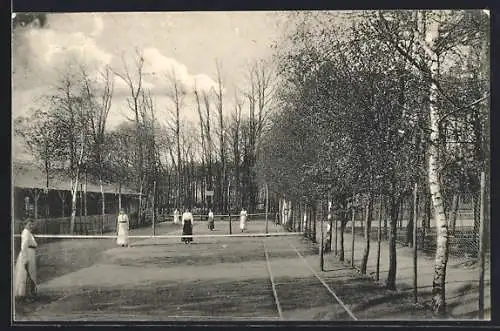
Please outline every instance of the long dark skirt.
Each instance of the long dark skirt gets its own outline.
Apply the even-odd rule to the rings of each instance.
[[[184,243],[191,242],[193,241],[192,233],[193,235],[193,229],[191,221],[187,220],[184,222],[183,231],[181,241],[186,242]]]

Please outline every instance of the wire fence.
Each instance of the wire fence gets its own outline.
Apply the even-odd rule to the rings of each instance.
[[[280,213],[280,221],[288,231],[302,231],[304,236],[315,244],[320,263],[325,259],[333,259],[342,261],[385,285],[388,278],[390,266],[390,255],[391,219],[383,210],[381,214],[374,204],[369,232],[366,231],[366,206],[355,207],[354,217],[351,208],[347,213],[347,219],[342,217],[333,209],[328,219],[327,201],[320,201],[314,207],[293,203],[289,204],[294,207]],[[490,288],[490,243],[488,235],[484,236],[483,250],[485,255],[485,268],[481,266],[481,228],[478,206],[469,203],[457,208],[455,222],[451,224],[451,212],[447,214],[448,226],[448,265],[446,275],[446,292],[447,302],[450,312],[468,309],[469,316],[474,318],[484,313],[488,314],[492,310],[489,296]],[[437,231],[431,214],[428,218],[420,212],[416,224],[416,265],[414,264],[413,241],[413,215],[411,207],[401,209],[397,219],[395,235],[396,247],[396,289],[418,291],[418,300],[427,304],[431,302],[437,243]],[[479,297],[485,298],[487,304],[478,310]],[[367,233],[370,243],[366,260],[365,255],[367,248]],[[486,214],[484,228],[489,229],[487,216]],[[482,281],[487,288],[480,289]],[[481,272],[485,273],[485,278],[481,280]],[[411,283],[416,276],[416,285]],[[367,269],[362,272],[362,264]],[[379,239],[379,223],[380,225],[380,242]]]

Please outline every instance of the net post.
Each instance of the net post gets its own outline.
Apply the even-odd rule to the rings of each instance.
[[[268,228],[268,186],[266,182],[265,187],[265,195],[266,199],[265,214],[265,223],[266,221],[265,230],[266,234],[268,234],[269,233]]]
[[[152,200],[153,198],[152,205],[152,230],[153,238],[156,234],[156,230],[155,215],[156,217],[155,210],[155,204],[156,186],[156,181],[154,181],[153,186],[153,195]]]
[[[354,205],[355,195],[353,192],[352,208],[352,212],[351,229],[352,233],[351,248],[351,267],[354,267],[354,262],[355,238],[355,220],[356,210]]]
[[[321,237],[320,246],[320,270],[323,271],[324,271],[324,214],[323,211],[321,216],[320,223]],[[321,202],[322,212],[324,209],[323,202]]]

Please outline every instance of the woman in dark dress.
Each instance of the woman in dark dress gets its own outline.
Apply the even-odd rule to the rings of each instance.
[[[192,214],[189,209],[190,208],[186,208],[186,209],[182,216],[182,223],[183,229],[181,241],[182,241],[186,244],[190,244],[193,240],[193,227],[194,219]]]

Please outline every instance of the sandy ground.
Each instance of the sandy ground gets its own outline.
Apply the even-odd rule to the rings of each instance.
[[[136,240],[130,248],[117,247],[112,240],[74,240],[43,245],[38,251],[41,283],[38,301],[31,303],[16,302],[15,319],[19,321],[119,321],[236,320],[275,321],[280,320],[352,320],[345,308],[331,294],[314,274],[320,277],[357,319],[364,320],[382,319],[387,320],[432,319],[430,311],[414,305],[407,294],[387,291],[368,277],[362,277],[354,269],[328,258],[325,272],[319,271],[319,259],[312,244],[299,236],[277,238],[196,238],[193,244],[185,245],[178,239],[158,239]],[[180,234],[180,226],[165,223],[158,227],[157,234]],[[264,222],[253,222],[248,225],[248,232],[264,232]],[[268,266],[272,272],[282,316],[278,313],[277,304],[272,288]],[[195,226],[195,233],[206,234],[210,232],[204,222]],[[150,234],[150,228],[132,230],[134,234]],[[270,223],[269,232],[282,232],[281,228]],[[216,233],[225,233],[226,229],[216,222]],[[268,252],[269,264],[265,261]]]
[[[463,257],[450,257],[447,268],[446,281],[446,296],[449,318],[458,319],[473,319],[477,318],[478,304],[479,268],[474,264],[468,264]],[[430,305],[434,268],[434,256],[419,251],[417,257],[417,281],[419,300]],[[413,252],[411,248],[397,244],[397,262],[396,285],[399,291],[410,295],[413,287]],[[380,273],[379,278],[381,282],[386,282],[389,266],[389,257],[388,242],[381,241]],[[489,320],[491,312],[491,300],[490,263],[486,263],[485,284],[485,317]],[[354,256],[355,266],[360,267],[365,243],[363,236],[355,235],[355,241]],[[376,277],[376,265],[377,243],[372,241],[370,247],[369,259],[367,269],[369,276]],[[353,237],[349,234],[344,234],[346,263],[350,264],[351,254],[351,241]],[[327,258],[328,261],[336,261],[335,253],[330,253]]]

